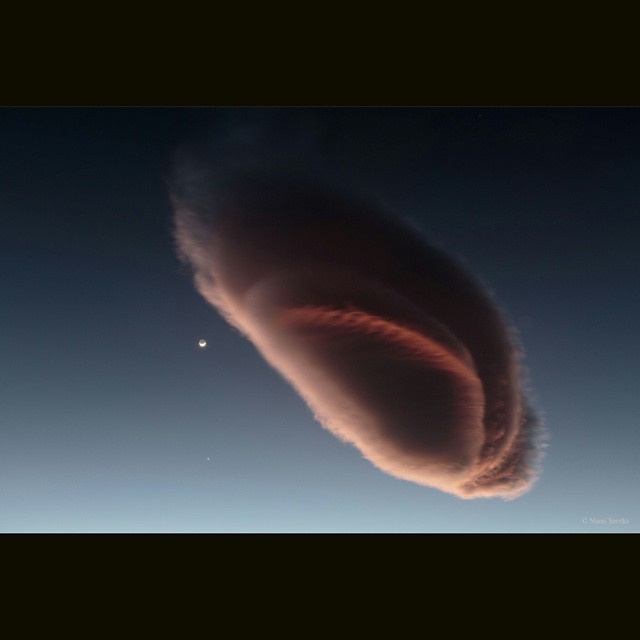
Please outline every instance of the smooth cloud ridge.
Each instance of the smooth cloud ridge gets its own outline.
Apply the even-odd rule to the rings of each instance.
[[[491,296],[461,264],[423,239],[414,228],[361,199],[286,173],[273,176],[266,170],[236,171],[226,175],[181,163],[172,187],[178,253],[193,267],[196,289],[235,327],[253,343],[267,361],[299,392],[321,424],[343,441],[356,446],[368,460],[387,474],[466,498],[499,496],[512,499],[527,491],[540,474],[542,424],[526,397],[523,380],[522,354]]]

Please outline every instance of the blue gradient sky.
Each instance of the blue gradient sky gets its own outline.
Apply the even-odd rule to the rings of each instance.
[[[539,408],[544,412],[551,436],[541,479],[527,495],[506,503],[499,499],[467,501],[387,476],[315,423],[301,399],[194,290],[189,273],[173,255],[171,211],[163,181],[173,145],[201,130],[213,136],[245,113],[211,109],[0,109],[0,285],[0,532],[635,532],[640,530],[639,342],[636,334],[639,318],[640,109],[463,109],[309,109],[322,159],[344,182],[375,196],[397,214],[411,218],[431,239],[462,258],[490,286],[521,333]],[[589,519],[626,518],[627,524],[590,524]],[[199,337],[209,341],[206,351],[196,347]]]

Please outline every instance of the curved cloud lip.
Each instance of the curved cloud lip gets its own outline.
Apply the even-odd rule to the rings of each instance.
[[[460,264],[427,242],[405,224],[356,199],[305,183],[245,176],[225,183],[209,184],[199,201],[175,197],[178,250],[194,267],[196,285],[202,295],[253,342],[268,362],[296,388],[322,424],[341,439],[356,446],[368,460],[389,474],[464,497],[515,497],[526,491],[538,476],[540,424],[522,391],[520,356],[492,298]]]

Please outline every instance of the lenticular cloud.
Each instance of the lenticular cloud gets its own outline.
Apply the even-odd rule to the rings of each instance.
[[[512,499],[528,490],[538,475],[540,425],[522,389],[521,354],[491,297],[467,270],[401,220],[356,197],[306,181],[255,170],[217,176],[184,168],[173,189],[177,246],[182,257],[192,265],[197,290],[258,348],[261,354],[299,392],[322,425],[342,440],[355,446],[373,464],[390,475],[467,498],[499,496]]]

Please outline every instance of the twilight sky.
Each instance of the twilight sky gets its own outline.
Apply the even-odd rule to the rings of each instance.
[[[638,325],[640,170],[640,109],[135,109],[0,109],[0,267],[3,301],[0,326],[0,532],[630,532],[639,530],[640,446],[636,401],[640,391]],[[270,144],[284,160],[300,162],[410,221],[433,242],[460,259],[489,286],[523,340],[537,408],[543,413],[550,435],[541,477],[528,493],[510,502],[495,498],[469,501],[387,475],[320,426],[299,396],[262,358],[254,346],[226,324],[194,289],[189,269],[176,258],[172,233],[172,208],[165,183],[175,145],[190,139],[218,141],[248,123],[270,124]],[[298,134],[297,140],[282,134],[288,123]]]

